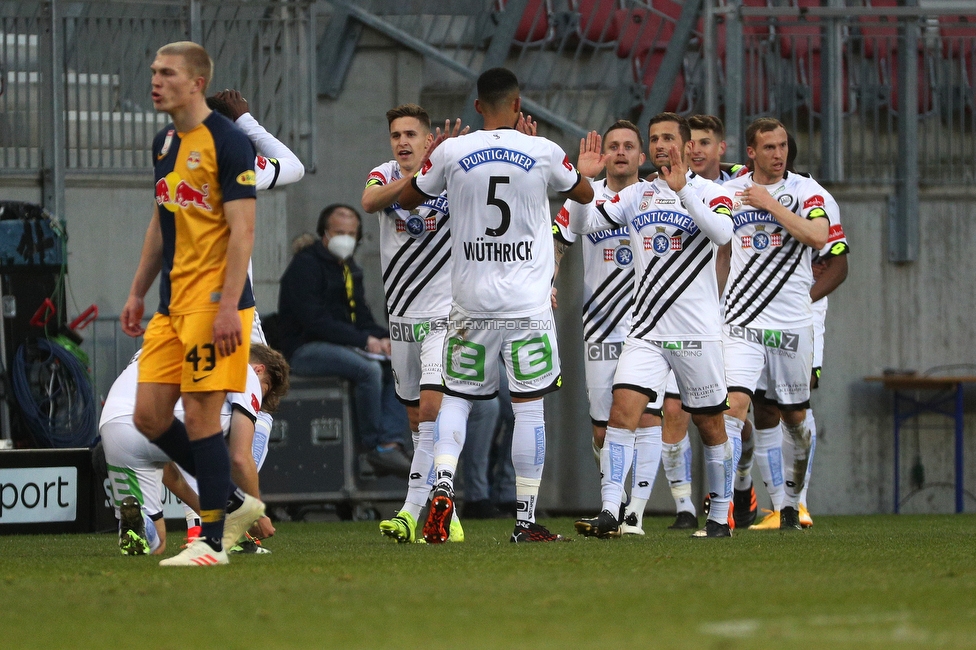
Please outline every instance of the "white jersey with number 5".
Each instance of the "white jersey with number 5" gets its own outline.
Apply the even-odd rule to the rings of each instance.
[[[546,138],[525,135],[510,128],[476,132],[447,140],[440,145],[413,181],[414,187],[429,197],[436,197],[445,189],[452,205],[452,292],[454,304],[464,316],[478,318],[518,318],[538,313],[548,308],[554,266],[548,189],[566,193],[580,182],[580,176],[560,147]]]

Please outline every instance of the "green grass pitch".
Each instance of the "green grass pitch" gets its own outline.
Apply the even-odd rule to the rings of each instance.
[[[976,647],[976,515],[904,516],[817,517],[814,528],[804,532],[742,531],[731,540],[691,540],[685,532],[665,530],[671,518],[645,518],[646,536],[617,540],[575,539],[570,543],[510,545],[511,520],[465,522],[466,543],[436,546],[398,545],[379,535],[377,522],[279,524],[277,535],[266,543],[272,555],[233,556],[230,567],[160,569],[154,557],[121,557],[110,534],[0,537],[0,648],[19,648],[313,648],[607,648],[871,648]],[[543,520],[555,532],[572,533],[571,519]]]

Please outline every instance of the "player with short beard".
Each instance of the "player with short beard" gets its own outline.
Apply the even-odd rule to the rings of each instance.
[[[794,480],[786,482],[783,496],[780,511],[780,529],[801,529],[798,507],[806,473],[811,445],[810,429],[805,422],[809,401],[813,354],[813,337],[810,289],[812,282],[811,255],[827,243],[830,219],[822,189],[815,181],[787,170],[788,136],[781,122],[771,118],[759,118],[746,131],[747,152],[753,171],[725,184],[733,194],[735,233],[731,243],[731,269],[724,296],[725,324],[723,331],[731,406],[727,426],[730,432],[742,429],[751,399],[763,402],[778,413],[771,423],[756,421],[755,455],[767,453],[765,431],[778,428],[781,418],[793,449],[785,462],[793,467]]]
[[[583,308],[584,366],[593,432],[593,448],[598,467],[612,400],[613,375],[631,322],[634,286],[633,243],[626,226],[581,236],[583,254]],[[641,417],[636,433],[635,460],[632,471],[631,496],[623,516],[619,533],[643,535],[642,517],[656,477],[661,457],[661,411],[652,405]],[[639,181],[639,166],[644,163],[643,139],[637,126],[625,119],[611,125],[603,135],[606,175],[604,179],[591,181],[597,202],[612,200],[616,193]],[[557,273],[562,255],[579,237],[569,228],[573,211],[589,209],[573,201],[566,201],[556,218],[553,230]]]
[[[731,499],[733,471],[739,444],[735,435],[727,435],[722,416],[727,406],[714,252],[731,237],[731,198],[717,185],[690,173],[685,162],[691,133],[686,120],[673,113],[663,113],[649,120],[649,153],[659,172],[654,182],[642,181],[626,188],[610,200],[571,220],[572,229],[581,234],[603,230],[609,225],[627,225],[636,246],[636,288],[632,325],[614,376],[613,399],[601,461],[603,508],[597,517],[578,519],[575,527],[581,535],[602,537],[613,536],[619,528],[617,518],[624,478],[632,460],[638,421],[647,404],[663,395],[669,372],[674,371],[685,408],[691,412],[705,444],[707,490],[716,506],[697,537],[727,537],[731,535],[724,513]],[[580,154],[579,169],[587,175],[599,171],[599,160]],[[600,151],[600,136],[592,132],[587,138],[586,152]]]

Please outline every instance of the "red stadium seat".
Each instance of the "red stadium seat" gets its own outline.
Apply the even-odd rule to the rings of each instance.
[[[882,14],[879,18],[863,16],[859,18],[858,26],[862,39],[861,52],[871,66],[868,74],[873,78],[860,80],[861,85],[875,89],[874,100],[886,104],[895,112],[898,108],[898,91],[897,54],[900,47],[897,18]],[[931,92],[928,81],[930,77],[926,68],[927,60],[924,51],[926,39],[919,37],[918,42],[918,111],[923,114],[931,110]],[[875,8],[898,7],[898,0],[871,0],[871,6]]]
[[[662,50],[666,48],[669,40],[674,32],[674,24],[659,14],[648,10],[634,9],[615,11],[615,20],[619,26],[619,37],[617,51],[618,58],[642,59],[650,49]]]
[[[515,33],[514,42],[519,45],[535,45],[547,42],[550,34],[550,28],[549,17],[551,9],[549,0],[528,0],[526,7]],[[506,0],[496,0],[496,8],[503,12],[507,4]]]
[[[649,94],[662,62],[665,55],[665,51],[653,50],[639,65],[635,65],[635,73],[640,75],[639,79],[646,89],[646,93]],[[670,92],[664,110],[674,112],[690,107],[682,106],[682,101],[685,91],[684,71],[680,70]]]
[[[614,13],[620,9],[619,0],[571,0],[569,4],[570,10],[580,14],[578,33],[579,38],[585,42],[593,44],[609,43],[618,40],[620,26],[614,18]]]

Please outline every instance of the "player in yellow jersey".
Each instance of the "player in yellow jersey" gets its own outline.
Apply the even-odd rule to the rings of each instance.
[[[228,563],[223,546],[233,542],[265,511],[262,502],[235,489],[231,483],[228,453],[221,431],[220,411],[227,392],[241,392],[245,389],[251,323],[255,304],[246,272],[254,238],[255,202],[254,145],[225,117],[208,109],[205,94],[214,66],[205,49],[191,42],[177,42],[160,48],[152,65],[152,99],[156,108],[171,115],[172,123],[157,134],[152,147],[155,170],[155,202],[137,271],[120,318],[123,331],[130,336],[144,336],[134,417],[135,427],[198,480],[202,526],[201,537],[178,555],[159,563],[164,566],[205,566]],[[143,330],[144,296],[158,274],[160,278],[160,304],[147,329]],[[173,417],[173,407],[182,395],[185,411],[185,426]]]

